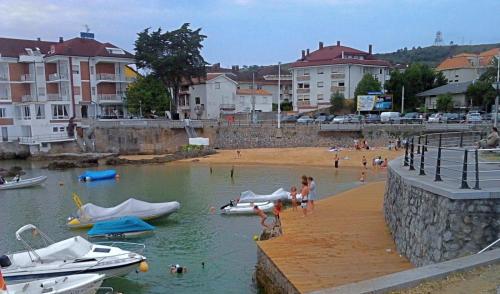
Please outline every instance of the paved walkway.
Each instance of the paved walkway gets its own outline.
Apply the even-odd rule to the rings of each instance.
[[[382,210],[383,196],[386,183],[378,182],[364,185],[360,187],[317,202],[314,213],[302,218],[302,212],[289,209],[282,214],[283,236],[272,240],[257,242],[262,250],[277,266],[280,270],[300,292],[307,292],[346,284],[377,277],[411,268],[411,264],[396,252],[395,245],[385,224]]]

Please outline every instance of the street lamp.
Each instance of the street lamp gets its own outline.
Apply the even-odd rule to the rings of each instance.
[[[498,58],[497,59],[497,81],[493,85],[494,87],[496,83],[496,91],[495,106],[495,107],[494,126],[497,127],[498,114],[499,102],[499,97],[500,75],[500,55],[498,55],[494,57]]]
[[[281,62],[278,62],[278,129],[280,129],[281,117],[281,89],[280,85],[281,73]]]

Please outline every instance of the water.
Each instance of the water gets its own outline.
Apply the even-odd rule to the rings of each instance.
[[[151,202],[180,201],[181,210],[168,218],[152,222],[158,229],[152,237],[132,241],[145,243],[150,272],[137,274],[133,272],[126,277],[107,280],[104,285],[114,287],[117,292],[130,293],[258,293],[257,289],[252,280],[256,259],[256,246],[252,238],[262,232],[256,216],[225,216],[208,213],[211,206],[218,208],[229,200],[238,196],[241,191],[251,189],[256,193],[267,194],[281,187],[288,189],[293,184],[298,185],[301,174],[311,175],[317,180],[319,197],[325,197],[351,188],[359,184],[359,170],[323,168],[313,167],[305,168],[278,166],[235,166],[234,181],[229,178],[231,165],[211,165],[214,173],[210,174],[209,166],[204,164],[174,163],[163,165],[121,166],[116,168],[121,176],[118,182],[113,180],[79,184],[76,178],[84,169],[75,169],[64,171],[50,171],[39,168],[44,164],[37,162],[5,162],[0,162],[0,167],[7,168],[13,165],[21,165],[27,173],[24,177],[48,174],[48,181],[41,187],[18,190],[0,191],[0,254],[22,249],[21,244],[15,241],[15,231],[24,224],[33,223],[56,241],[78,234],[84,235],[86,230],[70,230],[65,225],[65,220],[76,208],[71,197],[72,192],[78,193],[83,201],[103,206],[114,206],[131,197]],[[187,267],[189,273],[179,276],[169,274],[169,265],[177,263]],[[371,178],[383,178],[381,174]],[[200,265],[205,261],[205,269]]]

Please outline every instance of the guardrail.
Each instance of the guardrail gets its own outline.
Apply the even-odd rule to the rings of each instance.
[[[471,132],[458,132],[436,133],[411,137],[406,140],[405,145],[405,153],[403,165],[411,171],[415,171],[420,176],[433,175],[434,182],[456,182],[459,189],[471,189],[480,190],[483,185],[492,186],[495,182],[500,181],[500,160],[482,160],[480,154],[487,152],[491,153],[496,152],[500,153],[500,147],[489,149],[478,149],[477,142],[483,139],[485,133],[469,131]]]

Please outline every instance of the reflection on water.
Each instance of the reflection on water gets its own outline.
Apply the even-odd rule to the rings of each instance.
[[[152,222],[157,228],[156,233],[148,238],[133,241],[146,243],[146,253],[150,269],[148,273],[131,273],[126,278],[117,278],[106,281],[105,285],[114,287],[118,291],[125,293],[253,293],[258,291],[251,281],[256,261],[256,249],[252,236],[261,232],[256,216],[224,216],[208,213],[211,206],[218,208],[232,198],[238,197],[239,193],[250,189],[259,194],[268,194],[281,187],[288,189],[292,185],[299,185],[299,178],[302,174],[313,175],[318,185],[318,196],[323,197],[358,186],[359,170],[311,167],[261,166],[235,166],[234,180],[230,178],[231,165],[213,165],[211,174],[209,165],[176,163],[161,165],[121,166],[117,168],[121,179],[87,183],[77,182],[77,176],[84,170],[52,171],[41,169],[42,163],[4,161],[0,163],[0,167],[7,168],[14,164],[23,166],[27,173],[26,177],[43,174],[50,176],[44,186],[31,189],[0,191],[0,253],[23,249],[15,240],[14,233],[21,226],[27,223],[35,224],[56,241],[78,234],[85,234],[87,230],[68,230],[65,225],[65,220],[76,209],[71,197],[72,192],[78,193],[84,202],[90,202],[102,206],[114,206],[132,197],[151,202],[180,201],[181,210],[168,218]],[[188,273],[181,275],[170,275],[169,266],[177,263],[188,267]],[[380,173],[371,177],[384,178]]]

